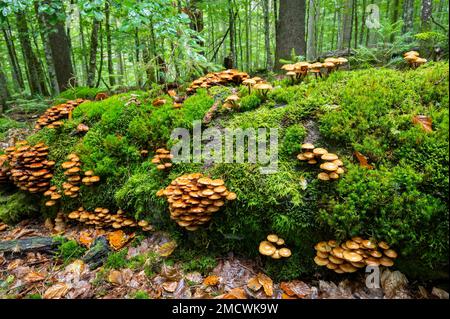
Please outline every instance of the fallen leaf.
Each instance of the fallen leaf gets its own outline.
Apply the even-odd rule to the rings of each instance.
[[[120,285],[123,283],[122,273],[119,271],[115,270],[111,270],[108,276],[108,281],[113,284]]]
[[[3,231],[7,229],[8,225],[4,224],[5,223],[0,223],[0,231]]]
[[[221,279],[217,276],[213,275],[206,277],[203,282],[203,285],[208,286],[214,286],[218,284],[220,280]]]
[[[87,231],[83,231],[80,233],[79,240],[80,244],[81,244],[89,249],[94,239]]]
[[[56,283],[56,284],[48,288],[45,292],[43,296],[44,299],[60,299],[66,295],[70,288],[67,284],[63,283]]]
[[[303,298],[311,294],[311,290],[309,286],[305,283],[299,280],[293,280],[295,281],[287,282],[281,282],[280,287],[288,296],[293,297],[295,296],[299,298]]]
[[[158,254],[162,256],[163,257],[167,257],[171,255],[176,248],[177,246],[177,244],[175,240],[172,240],[161,245],[158,249]]]
[[[24,278],[24,280],[29,283],[31,283],[41,281],[45,279],[45,275],[35,271],[30,271]]]
[[[158,98],[154,100],[153,99],[152,105],[156,107],[157,106],[161,106],[165,104],[166,102],[166,100],[164,99]]]
[[[428,116],[422,115],[417,115],[413,117],[412,122],[414,124],[419,124],[424,131],[427,132],[432,132],[432,118]]]
[[[442,289],[435,287],[433,287],[432,290],[431,294],[434,296],[438,297],[440,299],[449,299],[449,293],[446,291]]]
[[[255,292],[259,290],[262,286],[257,277],[254,277],[250,279],[247,284],[248,288]]]
[[[120,230],[119,230],[109,233],[108,238],[109,243],[111,247],[112,247],[116,250],[118,250],[121,248],[128,242],[129,238],[124,231]]]
[[[298,299],[294,297],[292,296],[287,295],[289,294],[284,293],[282,293],[282,299]]]
[[[11,271],[15,269],[19,266],[22,265],[23,261],[20,259],[16,259],[14,260],[10,263],[8,264],[7,269],[9,271]]]
[[[81,260],[78,259],[73,262],[66,267],[65,270],[67,272],[73,273],[75,275],[79,277],[84,270],[85,268],[85,263]]]
[[[238,288],[234,288],[227,293],[221,296],[221,299],[247,299],[246,293],[245,292],[243,288],[242,288],[236,287]]]
[[[163,289],[168,292],[173,293],[176,289],[178,285],[178,282],[174,281],[167,281],[169,282],[164,282],[162,285]]]
[[[273,294],[273,282],[271,278],[266,275],[262,273],[257,274],[257,278],[259,282],[263,287],[264,291],[267,296],[272,296]]]
[[[360,164],[360,166],[369,169],[373,169],[374,167],[368,163],[367,157],[360,153],[361,152],[355,151],[354,154],[358,160]]]

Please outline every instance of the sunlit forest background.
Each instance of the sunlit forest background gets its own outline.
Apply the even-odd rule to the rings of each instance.
[[[123,1],[109,0],[0,0],[0,70],[1,104],[7,108],[7,101],[19,96],[54,96],[72,86],[102,87],[113,90],[125,87],[148,88],[154,83],[183,82],[224,66],[237,68],[250,73],[261,71],[278,71],[282,60],[313,60],[330,55],[350,55],[354,66],[388,65],[402,62],[402,52],[413,47],[426,47],[429,59],[441,59],[448,54],[448,1],[444,0],[255,0],[159,0],[149,1],[127,0]]]

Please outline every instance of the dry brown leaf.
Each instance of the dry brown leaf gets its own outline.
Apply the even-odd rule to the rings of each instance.
[[[309,286],[305,283],[299,280],[293,280],[295,281],[287,282],[283,282],[280,284],[280,288],[284,291],[284,293],[291,297],[295,296],[299,298],[303,298],[310,294],[311,290]]]
[[[176,289],[178,285],[178,282],[174,281],[167,281],[169,282],[164,282],[162,285],[163,289],[168,292],[173,293]]]
[[[7,269],[9,271],[11,271],[15,269],[19,266],[22,265],[23,261],[20,259],[16,259],[14,260],[10,263],[8,264]]]
[[[247,284],[248,288],[255,292],[259,290],[262,286],[262,285],[259,281],[257,277],[254,277],[250,279]]]
[[[63,283],[56,283],[56,284],[48,288],[45,292],[43,296],[44,299],[60,299],[66,295],[70,288],[67,284]]]
[[[206,277],[203,282],[203,285],[208,286],[214,286],[218,284],[220,280],[221,279],[217,276],[213,275]]]
[[[0,222],[0,231],[3,231],[7,229],[8,225]]]
[[[432,132],[432,118],[428,116],[422,115],[417,115],[413,117],[412,122],[414,124],[419,124],[424,131],[427,132]]]
[[[166,100],[164,99],[158,98],[154,100],[153,99],[152,105],[155,106],[160,106],[165,104],[166,102]]]
[[[372,165],[368,164],[368,160],[366,156],[357,151],[355,151],[354,154],[358,160],[360,164],[360,166],[369,169],[373,169],[374,167]]]
[[[120,230],[115,231],[110,233],[109,232],[108,239],[110,246],[116,250],[118,250],[121,248],[128,242],[129,238],[124,231]]]
[[[264,291],[267,296],[272,296],[273,294],[273,282],[271,278],[266,275],[262,273],[257,274],[257,278],[259,282],[263,287]]]
[[[83,231],[80,233],[79,240],[80,244],[81,244],[89,249],[94,239],[87,231]]]
[[[116,270],[111,270],[108,276],[108,281],[113,284],[120,285],[123,283],[122,273],[120,271]]]
[[[287,295],[289,294],[284,293],[282,293],[282,299],[298,299],[294,297],[292,296]]]
[[[167,242],[162,245],[158,248],[158,254],[163,257],[167,257],[171,255],[176,248],[177,246],[177,244],[175,240],[174,240]]]
[[[238,288],[234,288],[227,293],[221,296],[222,299],[247,299],[247,296],[243,288],[236,287]]]
[[[85,269],[85,264],[82,260],[78,259],[79,260],[76,260],[67,266],[65,269],[66,272],[70,272],[78,276],[80,276]]]
[[[27,283],[31,283],[41,281],[45,279],[45,275],[41,273],[34,271],[30,271],[24,278],[24,279]]]

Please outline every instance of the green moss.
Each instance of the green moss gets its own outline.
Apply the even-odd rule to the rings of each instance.
[[[127,266],[128,262],[126,258],[128,251],[127,249],[122,249],[122,250],[109,254],[106,261],[104,265],[105,268],[115,269],[119,269],[124,268]]]
[[[122,208],[132,217],[148,220],[159,229],[169,232],[180,245],[172,259],[178,261],[187,261],[186,269],[207,272],[217,257],[232,251],[245,257],[258,258],[257,245],[272,231],[284,238],[294,254],[287,260],[262,259],[261,267],[274,278],[282,280],[302,277],[324,269],[317,269],[312,262],[315,242],[334,238],[343,239],[354,235],[373,236],[377,239],[389,241],[400,254],[395,267],[412,275],[440,274],[439,270],[448,265],[448,140],[448,63],[432,63],[416,70],[402,72],[380,68],[354,71],[339,71],[322,80],[311,79],[292,87],[280,82],[263,103],[247,92],[247,88],[241,87],[243,111],[218,115],[209,125],[226,128],[275,128],[279,129],[280,145],[278,171],[274,174],[261,174],[259,164],[218,164],[206,167],[197,163],[176,164],[170,172],[158,172],[150,161],[156,148],[171,145],[170,134],[175,127],[191,128],[193,121],[202,119],[215,100],[225,98],[230,92],[230,88],[215,88],[210,91],[214,97],[201,90],[187,99],[181,109],[174,109],[170,102],[158,108],[151,106],[151,100],[161,91],[157,88],[151,92],[135,92],[142,105],[126,104],[131,94],[121,94],[102,101],[84,103],[75,109],[73,119],[57,130],[44,129],[29,138],[33,143],[44,140],[50,147],[49,158],[57,160],[54,183],[60,186],[64,180],[60,165],[69,152],[80,154],[83,170],[91,169],[103,179],[98,186],[82,188],[78,199],[63,199],[60,208],[64,213],[81,206],[91,210],[96,207]],[[199,171],[214,178],[223,178],[228,189],[237,193],[237,198],[214,215],[209,225],[193,233],[186,232],[170,220],[166,201],[155,194],[180,175]],[[316,178],[318,168],[298,162],[295,157],[307,133],[307,122],[317,123],[320,131],[316,145],[328,148],[344,160],[347,171],[339,181],[320,184]],[[433,132],[427,133],[411,122],[413,116],[419,114],[430,115],[433,120]],[[368,157],[376,169],[362,169],[351,155],[356,149]],[[150,277],[154,274],[154,267],[145,267],[148,257],[139,257],[126,265],[139,268],[143,266]],[[77,124],[82,122],[90,126],[90,130],[84,137],[71,134]],[[141,149],[150,150],[149,158],[141,158]],[[123,266],[123,257],[118,253],[118,263]],[[9,205],[0,205],[0,212]]]
[[[55,240],[60,242],[60,245],[58,247],[57,258],[61,259],[65,264],[69,263],[71,260],[80,258],[86,251],[86,249],[78,244],[75,240],[68,240],[63,237],[56,237]]]
[[[81,87],[75,87],[77,88],[72,88],[65,91],[61,93],[60,94],[60,95],[55,99],[64,101],[65,100],[73,100],[78,98],[89,99],[94,99],[98,93],[104,92],[106,91],[97,88]]]
[[[0,221],[7,223],[15,223],[27,218],[38,215],[40,198],[36,195],[31,195],[21,191],[15,192],[11,189],[4,189],[0,191]]]
[[[149,294],[145,291],[140,290],[135,292],[133,298],[136,299],[150,299]]]

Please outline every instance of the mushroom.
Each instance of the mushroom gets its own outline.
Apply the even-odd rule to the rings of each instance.
[[[321,158],[322,160],[327,161],[331,161],[338,160],[338,156],[336,154],[330,153],[328,153],[321,156]]]
[[[301,145],[302,150],[313,151],[315,148],[313,144],[309,143],[305,143]]]
[[[322,169],[329,172],[333,172],[337,170],[338,168],[339,167],[335,164],[331,162],[327,162],[320,165],[321,170]]]
[[[318,177],[319,180],[325,181],[329,181],[330,179],[329,175],[327,173],[321,172],[323,173],[319,173],[317,177]]]
[[[296,76],[297,78],[297,73],[294,71],[290,71],[285,74],[290,77],[293,85],[295,82]]]
[[[270,242],[275,243],[278,241],[279,237],[275,234],[271,234],[267,236],[267,240]]]
[[[271,242],[267,241],[262,241],[259,246],[259,252],[263,255],[267,256],[271,256],[276,252],[276,248]]]
[[[229,96],[225,99],[225,102],[229,104],[233,109],[237,109],[239,108],[239,104],[238,103],[240,99],[238,95],[234,94]]]
[[[291,256],[291,254],[292,254],[290,249],[286,248],[282,248],[278,250],[279,255],[282,257],[287,258]]]
[[[245,80],[241,83],[244,85],[248,87],[249,89],[249,94],[251,94],[251,90],[252,86],[256,84],[256,81],[252,79],[248,79],[246,80]]]
[[[265,100],[267,97],[267,95],[269,91],[273,89],[272,85],[271,85],[268,83],[258,83],[252,87],[260,93]]]

